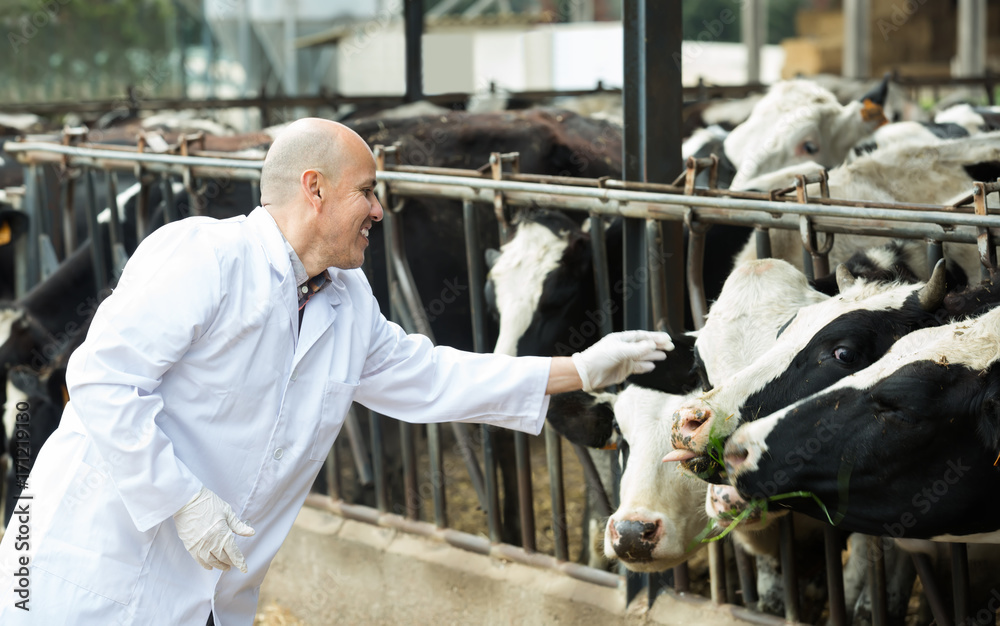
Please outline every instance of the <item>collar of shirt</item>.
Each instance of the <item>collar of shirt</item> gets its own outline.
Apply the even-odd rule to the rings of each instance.
[[[324,269],[321,273],[311,278],[309,277],[303,264],[295,251],[287,240],[282,236],[283,240],[290,259],[294,274],[296,283],[296,292],[298,300],[298,307],[300,311],[303,308],[308,300],[327,285],[330,279],[329,271]]]

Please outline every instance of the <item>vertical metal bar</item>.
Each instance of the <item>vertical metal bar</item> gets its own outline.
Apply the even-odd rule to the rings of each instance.
[[[833,527],[826,525],[823,530],[824,534],[824,546],[830,616],[830,623],[834,626],[846,626],[847,618],[843,574],[843,565],[841,554],[839,533]]]
[[[514,432],[515,458],[517,474],[519,506],[522,540],[522,547],[528,552],[535,552],[536,546],[532,484],[528,437],[526,433]]]
[[[743,598],[743,605],[750,607],[755,606],[758,600],[754,570],[754,565],[750,557],[743,548],[734,542],[733,545],[734,555]]]
[[[673,568],[674,578],[674,589],[679,593],[689,592],[690,585],[688,565],[686,562]]]
[[[955,624],[963,624],[967,621],[971,605],[968,554],[966,543],[952,543],[951,548],[951,557]]]
[[[726,602],[734,605],[738,602],[737,593],[737,586],[739,578],[736,568],[735,557],[733,551],[734,545],[732,539],[727,539],[723,542],[723,552],[726,576]]]
[[[499,495],[497,481],[496,462],[493,438],[491,426],[483,425],[480,427],[483,440],[484,468],[484,474],[487,504],[488,530],[491,543],[501,543],[501,527]]]
[[[984,281],[989,278],[989,267],[997,267],[996,249],[988,228],[978,228],[978,249],[981,262],[981,277]],[[974,182],[973,196],[974,200],[974,210],[976,215],[988,216],[987,195],[984,182]]]
[[[440,424],[427,424],[428,452],[430,463],[430,478],[432,486],[434,515],[435,525],[439,528],[447,527],[446,493],[444,486],[443,453],[441,445],[441,429]]]
[[[791,513],[779,519],[779,549],[784,589],[785,619],[794,622],[799,621],[800,615],[798,602],[799,596],[797,570],[794,549],[794,526]]]
[[[168,223],[172,221],[176,221],[178,218],[172,184],[169,175],[163,174],[161,181],[164,207],[163,214],[164,223]]]
[[[927,263],[928,275],[932,272],[937,262],[943,258],[943,246],[942,242],[929,239],[926,240],[927,252]]]
[[[423,0],[405,0],[404,9],[406,87],[405,98],[406,102],[415,102],[423,99],[422,64],[422,39],[424,14],[423,7]]]
[[[870,70],[871,57],[870,30],[870,0],[844,0],[844,43],[842,64],[844,76],[849,78],[864,79],[868,77]]]
[[[704,324],[708,309],[703,280],[703,274],[704,258],[707,228],[697,223],[696,219],[693,214],[689,212],[688,225],[687,268],[687,285],[689,292],[690,308],[695,330],[699,330]]]
[[[756,83],[760,81],[761,50],[767,42],[767,0],[745,0],[742,6],[742,16],[741,23],[742,39],[747,55],[747,70],[746,83]]]
[[[120,223],[118,211],[117,194],[117,174],[112,170],[105,170],[108,200],[109,218],[109,239],[112,251],[122,240],[120,229]]]
[[[486,269],[482,251],[478,245],[479,221],[475,206],[471,201],[465,200],[463,204],[463,219],[466,248],[467,275],[469,280],[470,304],[472,315],[473,337],[474,351],[479,352],[487,352],[484,292]]]
[[[713,603],[721,604],[726,602],[726,578],[724,549],[720,542],[711,542],[708,547],[708,556],[710,579],[711,599]]]
[[[39,237],[41,233],[40,223],[43,210],[39,188],[39,179],[42,173],[40,165],[32,164],[24,168],[24,185],[25,189],[22,209],[28,219],[28,235],[25,243],[23,260],[25,269],[23,277],[24,281],[21,285],[26,293],[39,282],[40,272]],[[19,292],[19,296],[24,294]]]
[[[810,282],[815,280],[815,276],[812,256],[807,249],[803,246],[802,251],[803,272]]]
[[[610,282],[608,264],[605,226],[603,218],[598,214],[590,214],[590,226],[592,253],[592,260],[597,298],[598,298],[598,310],[609,314],[599,316],[602,324],[600,329],[602,336],[613,332],[613,327]]]
[[[140,173],[139,178],[140,188],[136,198],[136,238],[137,242],[141,242],[148,233],[149,227],[149,208],[150,184],[147,183],[145,174]]]
[[[986,66],[987,32],[987,0],[958,0],[958,8],[957,65],[956,76],[977,76],[982,74]]]
[[[385,474],[385,460],[382,433],[381,415],[373,411],[368,411],[369,417],[372,453],[372,460],[375,482],[376,507],[379,512],[386,513],[388,509],[388,491],[387,478]]]
[[[623,0],[624,51],[624,86],[623,97],[626,122],[623,135],[624,176],[625,180],[670,183],[677,171],[683,169],[680,151],[681,137],[681,67],[674,59],[680,58],[682,33],[681,3],[658,0]],[[668,222],[663,225],[662,249],[671,257],[655,261],[664,263],[668,328],[675,333],[684,328],[683,298],[684,294],[683,225],[678,222]],[[647,257],[643,223],[637,220],[625,220],[625,279],[635,281],[643,272]],[[649,328],[649,303],[645,284],[633,289],[627,281],[624,308],[625,328]]]
[[[62,183],[62,238],[64,258],[68,258],[75,249],[76,245],[75,212],[74,199],[75,201],[75,177],[70,169],[64,169],[64,179]]]
[[[105,254],[106,248],[103,231],[97,220],[98,211],[96,193],[95,174],[93,170],[88,168],[84,174],[87,194],[86,213],[88,228],[91,240],[91,249],[95,278],[95,284],[99,292],[103,292],[106,287],[108,274],[105,262]]]
[[[553,429],[546,425],[544,429],[550,488],[550,495],[552,510],[553,538],[556,558],[562,561],[569,561],[569,556],[566,512],[561,441],[559,434]]]
[[[768,229],[758,226],[754,230],[754,234],[756,246],[756,254],[758,259],[770,258],[772,255],[770,238]]]
[[[915,552],[911,555],[931,611],[936,626],[951,626],[950,617],[941,593],[934,575],[934,569],[929,556],[922,552]]]
[[[667,329],[666,312],[668,308],[665,290],[665,278],[662,265],[654,260],[663,258],[661,247],[662,237],[660,231],[660,221],[649,219],[645,221],[646,233],[646,245],[649,252],[649,258],[652,262],[648,264],[649,270],[648,287],[652,318],[652,329],[662,331]]]
[[[869,590],[872,601],[872,620],[873,626],[886,626],[887,622],[886,577],[885,568],[884,553],[880,544],[882,540],[880,537],[868,537],[868,560]]]
[[[414,437],[414,425],[406,422],[399,421],[401,444],[406,514],[407,518],[414,520],[419,519],[420,509],[419,494],[417,484],[417,470]]]

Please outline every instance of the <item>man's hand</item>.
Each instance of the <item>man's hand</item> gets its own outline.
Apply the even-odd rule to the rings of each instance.
[[[669,335],[664,332],[642,331],[637,330],[614,333],[608,335],[586,350],[573,354],[572,359],[582,382],[584,391],[591,391],[623,382],[629,375],[651,372],[654,368],[653,361],[665,360],[666,356],[665,352],[673,349],[674,345]]]
[[[173,516],[178,534],[186,548],[200,565],[206,569],[218,568],[225,571],[234,566],[247,574],[247,569],[244,557],[235,543],[234,533],[243,536],[252,536],[255,532],[253,528],[239,520],[228,503],[203,486],[201,491]]]

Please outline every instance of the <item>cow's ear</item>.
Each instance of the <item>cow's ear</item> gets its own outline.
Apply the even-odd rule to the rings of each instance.
[[[546,418],[549,425],[572,443],[598,449],[607,447],[614,434],[614,419],[612,394],[602,394],[599,399],[586,392],[578,391],[552,395]]]

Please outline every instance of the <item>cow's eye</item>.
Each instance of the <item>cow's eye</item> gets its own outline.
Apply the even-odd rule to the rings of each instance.
[[[833,351],[833,356],[836,360],[845,364],[852,364],[857,358],[857,353],[852,349],[842,346],[838,346]]]
[[[814,142],[810,141],[805,141],[802,145],[802,150],[806,153],[811,155],[819,152],[819,148]]]

